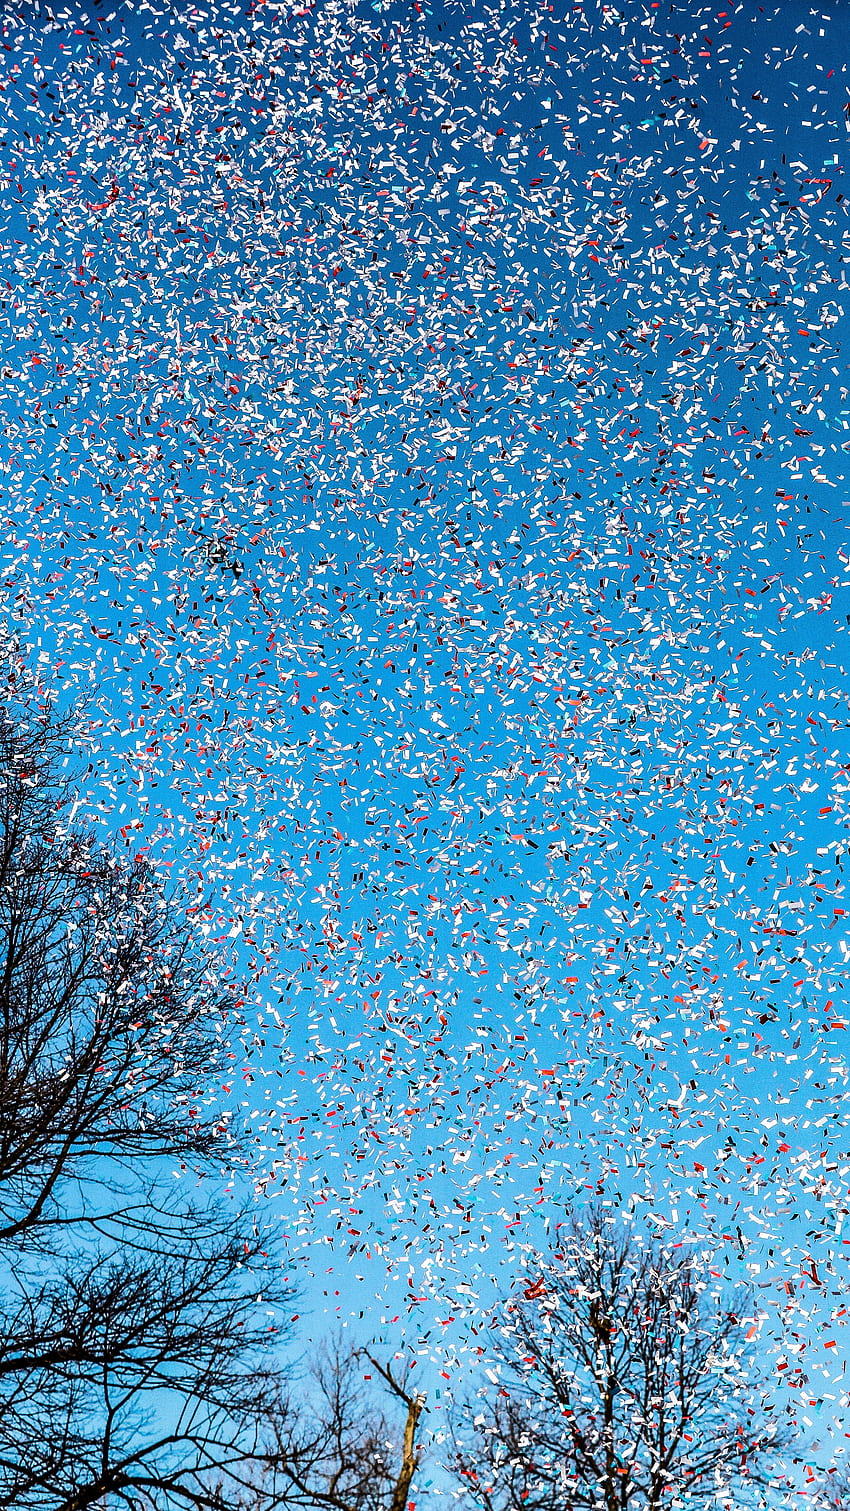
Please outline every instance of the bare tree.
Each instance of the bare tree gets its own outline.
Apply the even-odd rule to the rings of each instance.
[[[211,954],[198,946],[190,913],[178,910],[146,863],[124,863],[72,819],[74,787],[62,770],[68,759],[68,729],[30,708],[27,720],[0,722],[0,1243],[32,1242],[57,1227],[108,1220],[102,1192],[109,1186],[133,1190],[146,1166],[154,1167],[164,1154],[208,1162],[227,1148],[227,1114],[206,1110],[204,1093],[223,1070],[227,1047],[221,1031],[231,1004]]]
[[[263,1262],[236,1230],[226,1233],[222,1224],[203,1240],[176,1238],[173,1253],[130,1254],[120,1249],[86,1259],[75,1253],[65,1269],[38,1287],[18,1275],[17,1294],[7,1293],[0,1321],[0,1484],[5,1505],[73,1511],[98,1503],[106,1493],[131,1508],[230,1507],[254,1466],[266,1465],[265,1408],[278,1384],[266,1363],[278,1330],[258,1302],[257,1268]]]
[[[711,1277],[693,1255],[634,1238],[601,1208],[563,1233],[558,1247],[538,1263],[538,1271],[500,1311],[494,1346],[499,1383],[485,1389],[469,1410],[473,1425],[456,1421],[453,1469],[473,1501],[487,1511],[660,1511],[667,1506],[724,1505],[766,1483],[783,1434],[751,1373],[740,1308],[724,1303],[711,1287]]]
[[[340,1337],[330,1347],[321,1348],[309,1379],[299,1390],[280,1395],[273,1418],[272,1464],[242,1503],[246,1511],[268,1511],[279,1504],[289,1511],[405,1511],[420,1459],[419,1427],[426,1399],[405,1382],[414,1360],[395,1366],[383,1363],[369,1349],[346,1349]],[[372,1370],[385,1387],[385,1392],[404,1408],[403,1427],[391,1425],[375,1393]]]
[[[216,1196],[186,1199],[172,1171],[177,1160],[188,1183],[205,1192],[222,1157],[239,1155],[238,1136],[216,1098],[227,1062],[232,993],[222,987],[222,966],[199,939],[190,909],[181,910],[147,865],[122,861],[73,818],[75,789],[68,771],[70,726],[59,723],[32,697],[2,708],[0,723],[0,1501],[25,1511],[76,1511],[109,1500],[137,1511],[191,1507],[223,1511],[271,1458],[267,1411],[280,1395],[281,1375],[273,1351],[284,1330],[289,1291],[250,1214],[223,1208]]]

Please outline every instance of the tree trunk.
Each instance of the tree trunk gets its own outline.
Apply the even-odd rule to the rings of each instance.
[[[407,1498],[417,1465],[415,1446],[416,1430],[424,1404],[421,1398],[414,1396],[408,1399],[408,1407],[403,1442],[402,1464],[393,1492],[390,1511],[406,1511]]]

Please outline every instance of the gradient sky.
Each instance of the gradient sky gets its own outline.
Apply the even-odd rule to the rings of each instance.
[[[816,1425],[846,1406],[842,1307],[850,1245],[847,1118],[848,591],[846,293],[847,8],[793,4],[236,4],[110,6],[87,12],[69,4],[8,6],[2,18],[3,604],[25,658],[66,701],[89,697],[94,755],[82,806],[94,823],[198,893],[204,931],[236,945],[250,1029],[226,1094],[255,1114],[259,1214],[286,1237],[315,1336],[334,1320],[423,1349],[443,1393],[485,1337],[483,1313],[572,1206],[608,1199],[642,1226],[711,1248],[720,1274],[752,1280],[763,1357],[793,1409]]]

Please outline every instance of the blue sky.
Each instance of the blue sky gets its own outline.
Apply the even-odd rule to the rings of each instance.
[[[94,757],[82,806],[130,854],[143,850],[202,902],[201,927],[236,948],[253,1039],[238,1050],[231,1096],[255,1114],[260,1211],[286,1235],[316,1333],[335,1317],[420,1347],[450,1378],[480,1345],[482,1311],[570,1207],[600,1195],[653,1228],[717,1248],[719,1272],[753,1280],[768,1367],[805,1351],[793,1409],[843,1404],[842,1304],[849,1226],[845,1040],[848,709],[847,376],[841,337],[845,308],[846,14],[804,5],[405,5],[14,7],[3,14],[3,602],[8,628],[62,699],[90,698]]]

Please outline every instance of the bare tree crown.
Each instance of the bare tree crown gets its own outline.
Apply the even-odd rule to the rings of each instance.
[[[75,788],[66,774],[70,731],[30,701],[0,720],[0,1497],[21,1511],[79,1511],[110,1499],[132,1511],[170,1511],[181,1506],[223,1511],[268,1455],[261,1432],[281,1371],[273,1356],[289,1291],[267,1261],[250,1217],[210,1199],[189,1200],[170,1174],[175,1161],[209,1174],[236,1139],[214,1096],[227,1046],[223,1027],[232,1009],[215,962],[199,941],[191,921],[146,865],[120,859],[73,818]]]
[[[512,1296],[499,1314],[494,1350],[501,1369],[501,1383],[474,1405],[475,1429],[456,1428],[455,1472],[484,1511],[663,1511],[664,1506],[724,1506],[767,1483],[782,1433],[748,1372],[747,1348],[739,1315],[708,1288],[704,1269],[689,1252],[638,1241],[602,1208],[562,1232],[560,1243],[538,1263],[537,1274]]]

